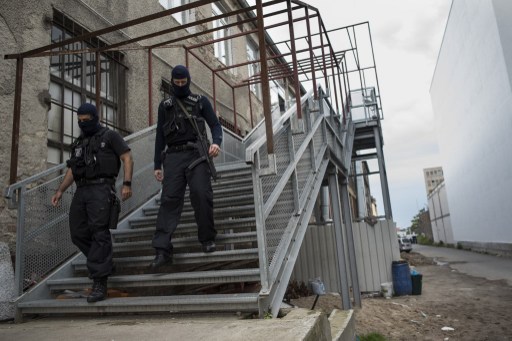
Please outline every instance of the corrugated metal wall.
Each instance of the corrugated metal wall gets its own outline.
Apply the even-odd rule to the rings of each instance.
[[[388,282],[392,282],[392,261],[401,259],[400,258],[396,228],[396,224],[390,220],[380,220],[373,226],[363,222],[353,223],[354,239],[359,282],[361,292],[367,292],[380,291],[381,283]]]
[[[355,251],[359,282],[361,292],[380,291],[380,284],[392,281],[391,267],[392,261],[400,259],[395,223],[388,220],[383,220],[372,226],[363,222],[359,223],[353,222]],[[332,224],[312,225],[308,227],[291,279],[303,281],[307,284],[310,279],[320,277],[324,283],[327,292],[340,292],[336,254],[334,229]],[[348,258],[345,254],[346,261],[348,266]],[[345,240],[345,251],[347,249]]]

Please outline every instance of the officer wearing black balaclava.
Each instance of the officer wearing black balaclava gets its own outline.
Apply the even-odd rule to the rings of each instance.
[[[121,194],[123,201],[132,196],[131,185],[133,166],[133,162],[130,149],[124,140],[117,132],[101,126],[95,105],[86,102],[78,108],[77,113],[78,124],[82,133],[71,146],[71,156],[67,163],[68,169],[61,184],[51,200],[53,205],[57,206],[63,194],[74,181],[77,188],[72,201],[69,212],[69,225],[72,242],[80,249],[87,258],[87,265],[89,276],[93,281],[93,288],[86,300],[90,303],[101,301],[107,297],[107,279],[111,275],[113,266],[112,258],[113,254],[111,237],[109,228],[110,214],[115,193],[115,184],[120,168],[121,161],[123,162],[124,180]]]
[[[102,127],[99,121],[99,117],[95,106],[89,103],[85,103],[78,108],[77,113],[78,117],[90,114],[91,118],[88,120],[80,120],[79,118],[78,124],[81,130],[85,136],[91,136],[97,133]]]
[[[155,258],[149,267],[154,271],[164,265],[172,263],[173,247],[171,240],[172,234],[176,230],[184,204],[185,189],[188,183],[190,194],[190,200],[195,214],[195,218],[198,228],[198,237],[202,251],[207,253],[216,251],[215,238],[217,233],[214,226],[213,213],[213,195],[210,170],[206,161],[194,164],[200,157],[197,148],[197,141],[201,138],[206,138],[206,124],[210,128],[212,142],[209,146],[208,153],[211,158],[219,155],[222,138],[222,128],[209,100],[204,96],[193,94],[190,89],[191,79],[188,69],[184,66],[178,65],[172,71],[172,84],[173,96],[161,102],[158,111],[158,121],[156,131],[154,162],[154,175],[157,180],[163,183],[160,206],[157,218],[156,229],[152,243],[156,253]],[[195,129],[192,120],[196,121],[199,132]],[[184,108],[188,113],[183,112]]]

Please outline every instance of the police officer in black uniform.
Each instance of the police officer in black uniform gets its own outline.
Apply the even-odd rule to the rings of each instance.
[[[213,210],[213,195],[211,183],[211,173],[207,161],[199,162],[200,156],[197,147],[197,141],[201,138],[206,139],[206,130],[205,121],[209,127],[212,137],[212,143],[208,148],[209,157],[218,157],[222,140],[222,128],[207,97],[190,93],[190,86],[191,80],[189,72],[185,66],[179,65],[172,70],[172,85],[174,96],[161,102],[158,111],[158,120],[156,134],[154,162],[154,174],[157,180],[163,182],[160,207],[157,218],[156,229],[152,244],[156,251],[156,255],[149,267],[154,270],[165,264],[171,264],[173,248],[171,241],[171,237],[179,222],[184,203],[184,197],[187,183],[189,187],[191,203],[193,207],[198,228],[198,238],[204,252],[214,252],[216,248],[215,241],[216,231],[214,227]],[[200,136],[198,134],[191,119],[196,121]],[[188,113],[183,112],[184,108]]]
[[[72,145],[71,158],[67,161],[68,169],[61,184],[51,200],[53,205],[57,206],[64,191],[75,181],[77,188],[70,207],[69,223],[72,242],[82,251],[87,258],[87,265],[89,276],[94,282],[92,290],[87,299],[89,303],[104,300],[107,295],[107,277],[112,274],[113,261],[112,241],[109,228],[110,214],[115,189],[114,184],[119,172],[122,159],[124,170],[124,179],[121,196],[123,201],[131,197],[131,183],[133,167],[133,162],[130,149],[124,140],[117,132],[101,126],[96,107],[89,103],[84,103],[77,111],[78,123],[82,133]]]

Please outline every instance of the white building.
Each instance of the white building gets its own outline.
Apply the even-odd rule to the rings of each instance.
[[[453,0],[430,91],[435,117],[439,144],[441,151],[454,239],[466,246],[493,252],[512,253],[512,210],[510,206],[512,190],[512,160],[511,156],[512,144],[512,92],[511,88],[512,60],[512,0]]]
[[[427,195],[431,193],[434,189],[436,187],[441,183],[445,180],[444,179],[442,167],[435,167],[431,168],[427,168],[423,169],[424,174],[425,186],[427,194]]]

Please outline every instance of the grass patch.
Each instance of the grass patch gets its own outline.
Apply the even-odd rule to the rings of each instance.
[[[358,341],[389,341],[384,336],[378,333],[369,333],[371,334],[362,335],[358,337]]]

